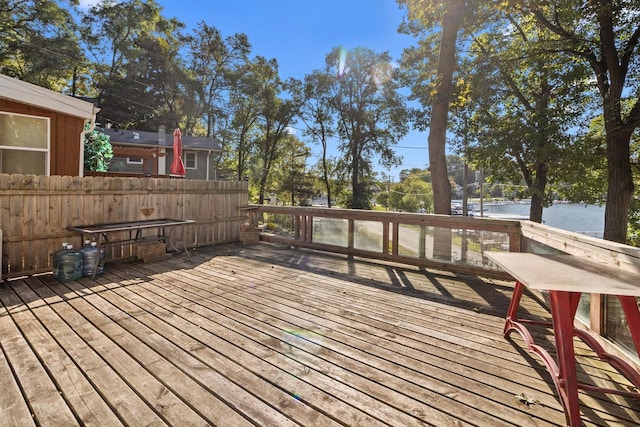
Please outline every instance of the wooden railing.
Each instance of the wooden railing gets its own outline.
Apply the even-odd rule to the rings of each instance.
[[[483,256],[488,251],[504,251],[544,253],[564,253],[587,258],[596,262],[640,274],[640,249],[558,229],[534,222],[483,218],[320,208],[253,205],[246,208],[251,222],[261,225],[263,230],[260,239],[264,241],[413,265],[420,267],[442,269],[456,273],[473,274],[486,277],[511,278],[497,268]],[[590,295],[583,299],[578,315],[578,326],[593,332],[598,337],[607,336],[617,341],[615,346],[609,339],[599,338],[600,343],[611,353],[616,354],[638,365],[638,358],[633,352],[626,330],[626,321],[615,301],[609,301],[601,295]],[[625,349],[620,351],[618,343]],[[544,295],[538,295],[543,302]]]
[[[254,223],[262,222],[264,232],[260,238],[264,241],[278,243],[388,261],[400,262],[426,268],[445,268],[456,272],[502,278],[508,277],[505,273],[492,266],[484,256],[485,251],[496,250],[520,251],[520,221],[499,220],[410,213],[397,213],[357,210],[259,205],[250,207],[249,212]]]

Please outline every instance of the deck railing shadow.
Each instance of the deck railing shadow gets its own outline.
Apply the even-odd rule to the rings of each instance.
[[[278,266],[327,277],[327,279],[343,280],[377,289],[431,301],[437,301],[447,305],[470,311],[481,311],[485,314],[504,318],[509,304],[512,284],[495,280],[489,287],[485,281],[476,276],[465,274],[450,274],[438,270],[392,263],[387,263],[360,257],[350,258],[342,254],[326,253],[321,257],[322,263],[318,263],[318,256],[314,256],[312,262],[308,262],[309,256],[303,251],[291,251],[288,246],[277,244],[270,244],[270,248],[263,252],[259,246],[253,249],[235,246],[246,257],[270,263]],[[465,297],[457,297],[451,293],[453,286],[465,293]],[[520,312],[526,316],[535,317],[536,313],[531,313],[523,306]],[[355,266],[367,268],[367,275],[360,274]],[[524,291],[527,296],[533,296],[529,291]],[[473,299],[469,299],[470,294],[476,295]]]
[[[262,226],[263,231],[260,237],[262,241],[303,248],[307,248],[374,260],[401,263],[420,268],[441,270],[456,274],[510,280],[510,276],[499,269],[484,255],[488,252],[499,251],[544,253],[562,253],[587,258],[596,263],[635,273],[640,275],[640,249],[625,245],[558,229],[534,222],[471,217],[304,207],[293,207],[262,205],[252,205],[245,208],[253,224]],[[583,295],[578,312],[576,326],[589,332],[611,353],[623,358],[638,367],[640,363],[624,318],[615,298],[609,299],[602,295]],[[533,292],[544,305],[546,299],[543,293]]]
[[[190,249],[239,241],[241,224],[248,220],[262,227],[261,241],[318,250],[382,262],[400,263],[413,267],[451,272],[462,277],[466,275],[509,280],[509,276],[490,262],[485,255],[493,251],[534,252],[559,252],[587,258],[595,262],[640,274],[640,249],[561,230],[527,221],[407,213],[303,207],[248,205],[247,182],[218,182],[145,178],[68,177],[0,174],[0,225],[3,231],[2,258],[3,279],[51,272],[51,254],[70,238],[76,247],[81,245],[79,234],[71,232],[69,226],[140,220],[142,214],[154,218],[195,219],[195,224],[186,226],[175,236]],[[579,326],[599,337],[607,350],[639,364],[637,354],[630,350],[630,338],[620,309],[601,295],[588,295],[580,305]],[[109,248],[109,253],[123,259],[134,258],[134,244]],[[439,290],[430,292],[429,298],[447,294],[447,286],[439,286],[436,279],[433,284]],[[398,283],[402,292],[409,292],[410,284],[399,276]],[[489,297],[486,306],[503,302],[504,298],[498,291],[495,302]]]

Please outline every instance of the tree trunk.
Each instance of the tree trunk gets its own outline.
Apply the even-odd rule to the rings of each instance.
[[[327,207],[330,208],[332,207],[331,198],[331,189],[327,170],[326,151],[323,154],[322,165],[323,163],[323,180],[325,185],[327,196]]]
[[[360,144],[352,143],[352,147],[351,151],[352,159],[352,198],[351,209],[367,209],[368,205],[363,202],[365,190],[359,180],[360,176],[360,154],[357,148]],[[353,138],[356,139],[355,135]]]
[[[542,223],[542,218],[545,192],[548,181],[546,163],[542,162],[537,168],[535,172],[535,177],[531,187],[532,191],[531,203],[530,207],[529,218],[532,222]]]
[[[626,243],[629,210],[634,188],[630,157],[630,141],[634,130],[638,124],[637,118],[629,117],[623,120],[622,107],[622,100],[629,62],[629,57],[625,58],[626,54],[620,56],[615,44],[614,9],[611,1],[600,3],[598,13],[599,28],[601,40],[601,62],[590,61],[595,74],[603,101],[603,114],[605,123],[607,150],[608,185],[605,213],[604,239],[622,243]],[[637,49],[637,38],[629,51]]]
[[[451,186],[449,181],[446,160],[446,134],[448,122],[448,115],[453,83],[453,74],[457,63],[456,50],[457,35],[463,19],[465,1],[459,0],[448,1],[442,23],[442,38],[440,48],[435,86],[435,93],[432,103],[431,120],[428,138],[429,160],[434,200],[434,213],[439,214],[451,215]],[[451,259],[451,229],[437,228],[434,231],[434,251],[433,255],[435,259],[447,260]]]
[[[608,180],[608,185],[605,212],[604,239],[621,243],[626,243],[627,233],[628,215],[634,188],[630,157],[630,134],[622,131],[622,124],[617,125],[611,130],[608,125],[609,121],[605,116],[605,120],[607,148]]]
[[[439,54],[435,92],[432,103],[431,119],[428,139],[430,168],[434,198],[434,213],[450,215],[451,211],[451,191],[446,162],[446,136],[450,99],[453,86],[453,74],[457,63],[456,52],[457,35],[463,19],[465,1],[459,0],[448,2],[442,24],[442,37]]]

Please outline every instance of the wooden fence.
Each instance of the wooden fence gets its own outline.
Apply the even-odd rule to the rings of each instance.
[[[196,247],[239,240],[239,226],[248,216],[238,209],[248,205],[247,181],[206,181],[152,178],[124,178],[18,175],[0,174],[0,227],[3,232],[2,270],[3,278],[49,271],[52,266],[52,253],[59,249],[63,242],[68,242],[79,248],[82,243],[80,234],[69,231],[68,227],[84,225],[166,218],[195,220],[195,224],[185,226],[171,234],[176,246]],[[133,249],[131,243],[108,247],[110,256],[114,258],[132,257]]]

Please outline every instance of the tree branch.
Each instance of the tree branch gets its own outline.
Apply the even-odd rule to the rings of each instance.
[[[628,68],[630,60],[640,39],[640,26],[634,32],[630,38],[624,49],[624,53],[621,59],[621,64],[623,68],[624,66],[625,74]]]

